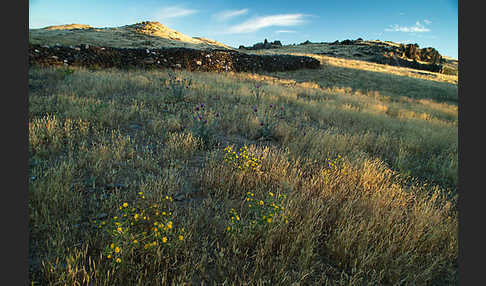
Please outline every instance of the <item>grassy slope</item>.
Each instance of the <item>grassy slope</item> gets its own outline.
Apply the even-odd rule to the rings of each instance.
[[[89,71],[82,69],[29,69],[29,184],[31,280],[44,283],[86,283],[117,285],[201,284],[291,285],[454,284],[457,279],[457,214],[451,197],[457,189],[457,86],[371,71],[365,72],[329,65],[328,69],[262,75],[177,72],[178,79],[193,79],[189,89],[169,78],[166,71]],[[245,144],[250,148],[236,160],[223,149],[231,145],[237,152]],[[173,220],[174,228],[160,227],[161,237],[154,237],[153,220],[163,224]],[[256,170],[244,168],[248,156],[258,158]],[[134,213],[141,214],[152,212],[151,221],[134,220]],[[172,217],[155,216],[153,204],[161,211],[172,212]],[[117,221],[124,227],[122,233],[112,232]],[[112,243],[121,250],[117,253],[108,246]],[[286,195],[287,199],[277,200],[277,195]],[[238,162],[236,166],[225,158]]]
[[[52,284],[161,285],[220,284],[277,285],[376,285],[405,284],[432,285],[455,284],[457,280],[457,214],[453,197],[457,190],[458,146],[457,129],[457,77],[311,54],[309,50],[294,50],[261,50],[256,53],[298,53],[317,57],[323,64],[322,69],[262,74],[227,74],[178,72],[172,80],[166,71],[134,71],[33,68],[29,70],[30,273],[32,281],[43,284]],[[168,45],[164,39],[114,29],[105,31],[102,38],[97,30],[63,31],[31,31],[30,42],[73,45],[80,43],[132,47]],[[239,148],[245,145],[249,149],[236,158]],[[176,80],[193,79],[189,87]]]
[[[149,48],[172,47],[181,47],[197,49],[217,48],[222,49],[231,49],[231,47],[210,39],[198,38],[187,36],[164,26],[159,23],[155,23],[145,24],[139,23],[133,25],[109,28],[71,29],[77,25],[60,26],[56,26],[46,29],[29,29],[29,43],[53,46],[57,44],[65,46],[84,44],[123,48]]]

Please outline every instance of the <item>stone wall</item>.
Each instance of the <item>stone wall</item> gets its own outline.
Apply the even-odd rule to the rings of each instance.
[[[52,66],[52,65],[81,66],[92,68],[158,68],[176,68],[194,71],[219,71],[252,72],[264,71],[268,72],[294,70],[306,68],[319,68],[320,62],[314,58],[302,56],[282,55],[250,55],[235,51],[221,50],[198,50],[186,48],[132,49],[92,46],[82,44],[77,46],[55,46],[51,47],[38,45],[29,45],[28,55],[29,59],[29,65]]]

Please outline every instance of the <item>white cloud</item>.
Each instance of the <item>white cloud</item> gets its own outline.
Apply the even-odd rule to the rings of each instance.
[[[263,28],[273,26],[293,26],[301,24],[305,21],[303,21],[304,14],[281,14],[280,15],[276,15],[260,17],[248,20],[240,24],[232,26],[228,29],[227,33],[247,33],[254,32]]]
[[[406,33],[413,32],[430,32],[430,29],[426,28],[423,24],[420,23],[420,21],[417,21],[414,26],[400,26],[396,24],[394,25],[390,25],[390,28],[386,28],[385,31],[392,32],[408,32]],[[424,21],[426,24],[428,23]]]
[[[296,31],[292,30],[279,30],[275,31],[275,33],[296,33]]]
[[[433,22],[431,21],[426,19],[424,20],[423,20],[425,24],[429,25]]]
[[[168,7],[157,10],[156,13],[155,17],[159,19],[166,19],[180,17],[187,16],[198,12],[197,10],[189,9],[184,8],[179,6],[171,6],[173,7]]]
[[[229,19],[235,17],[246,14],[248,13],[248,9],[244,8],[246,9],[236,10],[228,10],[217,13],[213,15],[216,19],[220,21],[224,21]]]

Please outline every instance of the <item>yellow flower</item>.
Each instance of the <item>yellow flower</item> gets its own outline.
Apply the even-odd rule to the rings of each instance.
[[[270,216],[267,220],[268,223],[271,223],[272,222],[272,218]]]
[[[137,244],[138,242],[138,240],[136,239],[132,241],[134,242],[132,243]]]
[[[120,248],[118,247],[115,248],[115,253],[119,253],[120,252]]]
[[[115,246],[113,242],[110,246],[110,247],[112,250]]]
[[[238,222],[240,219],[240,218],[237,214],[236,219]]]
[[[260,205],[263,205],[264,203],[261,199],[259,202]]]
[[[118,227],[117,230],[118,232],[122,232],[124,230],[120,227]]]
[[[111,259],[111,257],[113,256],[109,255],[108,254],[107,259]]]
[[[269,195],[273,197],[275,195],[271,192],[269,192]]]
[[[228,226],[226,229],[228,231],[232,230],[230,229],[232,228]]]
[[[164,236],[162,239],[162,242],[165,243],[167,242],[167,237]]]
[[[140,215],[136,214],[134,215],[134,219],[136,219],[137,220],[139,216]]]
[[[117,258],[116,261],[117,263],[121,263],[121,258]]]
[[[123,204],[124,209],[125,208],[128,207],[128,203],[126,202],[124,203]]]
[[[179,235],[179,240],[181,240],[182,241],[184,237],[181,235]]]

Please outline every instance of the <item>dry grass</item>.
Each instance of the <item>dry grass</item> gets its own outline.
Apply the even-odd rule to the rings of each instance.
[[[437,73],[423,70],[419,70],[410,68],[393,66],[381,64],[355,58],[351,56],[352,52],[346,50],[346,46],[338,48],[343,51],[342,57],[330,56],[318,54],[315,53],[315,49],[302,48],[299,46],[287,46],[284,48],[253,51],[248,51],[248,53],[261,54],[287,54],[301,56],[307,56],[315,58],[321,62],[325,66],[333,68],[344,68],[356,70],[360,73],[366,71],[380,73],[384,76],[394,75],[403,76],[414,78],[424,79],[428,82],[443,82],[457,85],[458,81],[458,76]],[[318,44],[318,52],[326,46],[325,44]]]
[[[177,97],[172,94],[178,81],[171,81],[166,71],[90,71],[83,69],[30,68],[29,73],[29,237],[30,277],[33,285],[265,285],[448,285],[457,283],[457,214],[455,203],[458,179],[457,86],[389,75],[390,87],[383,87],[381,73],[369,72],[354,86],[351,80],[337,78],[334,84],[306,71],[275,75],[229,74],[176,72],[177,79],[192,79],[192,85]],[[132,240],[152,242],[154,230],[145,234],[127,230],[127,236],[119,236],[99,225],[113,223],[125,213],[124,203],[134,207],[140,200],[140,192],[144,195],[142,210],[156,204],[172,210],[173,231],[184,229],[182,241],[175,236],[148,248]],[[245,155],[255,159],[257,167],[239,169],[236,156],[229,163],[226,146],[236,149],[248,145]],[[263,212],[273,201],[283,212],[274,212],[268,222],[269,213]],[[235,212],[242,226],[239,232],[228,231],[228,226],[235,226]],[[287,197],[280,202],[270,200],[269,193]],[[261,208],[248,207],[249,194],[258,204]],[[421,93],[406,90],[412,85],[424,89]],[[121,260],[107,259],[109,252]],[[119,252],[109,248],[116,241]],[[374,88],[367,81],[380,83]],[[343,76],[348,71],[336,69]],[[261,217],[260,224],[251,223]]]
[[[93,28],[87,25],[74,24],[48,27],[41,29],[29,29],[29,43],[53,46],[57,44],[65,46],[84,44],[109,47],[126,48],[149,48],[172,47],[181,47],[197,49],[217,48],[222,49],[233,49],[228,46],[213,40],[202,38],[194,38],[171,29],[157,22],[150,22],[118,27],[102,28]]]

